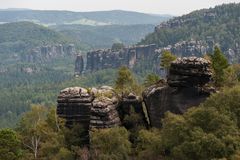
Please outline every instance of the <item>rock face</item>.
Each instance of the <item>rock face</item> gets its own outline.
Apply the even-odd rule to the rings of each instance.
[[[33,63],[36,62],[45,62],[53,58],[69,55],[75,55],[76,53],[76,52],[75,48],[73,44],[64,45],[60,44],[55,44],[57,45],[45,45],[37,47],[33,49],[27,54],[26,54],[21,58],[23,62],[24,61]]]
[[[184,113],[188,108],[199,105],[202,102],[210,95],[211,91],[205,89],[204,85],[209,82],[212,74],[210,71],[210,62],[202,58],[192,57],[187,58],[180,58],[175,61],[171,64],[169,76],[168,81],[166,82],[162,80],[159,83],[149,87],[143,93],[143,98],[146,105],[147,110],[151,126],[154,127],[161,127],[161,120],[164,116],[165,112],[169,111],[173,113],[180,114]]]
[[[122,121],[124,126],[128,129],[131,129],[139,125],[143,126],[147,128],[148,126],[148,124],[146,116],[143,109],[143,101],[142,97],[136,95],[132,93],[128,93],[130,94],[127,96],[122,97],[121,103],[118,109],[121,121]],[[139,118],[136,123],[138,123],[131,126],[127,126],[125,123],[124,125],[124,121],[127,115],[128,116],[130,117],[135,115],[132,114],[136,114],[139,115]]]
[[[92,104],[91,111],[91,116],[90,127],[93,128],[108,128],[116,126],[118,126],[121,124],[120,119],[118,114],[117,109],[119,102],[117,95],[113,90],[112,88],[107,86],[103,86],[98,89],[94,88],[92,89],[93,95],[94,93],[95,98]]]
[[[84,65],[83,56],[81,55],[77,55],[77,57],[75,63],[75,75],[81,75],[84,69]]]
[[[212,73],[210,69],[210,61],[207,60],[203,58],[191,57],[187,57],[189,58],[183,57],[185,58],[179,58],[172,63],[169,71],[168,82],[169,86],[176,87],[192,87],[200,85],[201,86],[209,82],[212,75]]]
[[[152,55],[155,51],[156,47],[156,45],[145,45],[141,46],[138,46],[127,48],[122,49],[118,51],[114,51],[110,49],[104,50],[100,50],[89,52],[87,54],[87,65],[86,70],[94,71],[109,68],[117,68],[123,65],[127,66],[131,68],[135,65],[138,60],[142,60],[143,58],[147,58]]]
[[[86,89],[79,87],[70,87],[72,88],[67,88],[61,91],[57,101],[58,103],[57,110],[57,114],[61,117],[66,119],[66,123],[67,125],[71,125],[76,122],[78,123],[79,121],[87,130],[90,124],[91,108],[93,100],[93,95],[86,90]]]
[[[193,40],[185,41],[181,41],[173,45],[169,45],[165,47],[159,49],[164,50],[168,50],[179,57],[190,56],[196,56],[200,57],[205,54],[208,53],[212,53],[215,44],[212,38],[210,37],[209,36],[207,41],[197,40],[191,39]]]
[[[131,107],[133,107],[135,113],[139,115],[140,119],[137,124],[147,127],[147,122],[146,117],[143,111],[142,98],[131,93],[126,97],[121,97],[117,94],[115,92],[111,87],[107,86],[103,86],[99,88],[86,89],[78,87],[67,88],[61,91],[58,97],[57,113],[59,117],[66,119],[66,125],[70,127],[73,123],[81,124],[84,128],[86,132],[86,135],[88,135],[88,129],[98,128],[97,129],[114,127],[115,126],[124,125],[123,123],[124,117],[129,116],[133,116],[131,112]]]
[[[120,121],[117,110],[119,100],[118,102],[117,96],[113,89],[105,86],[106,87],[101,87],[97,89],[93,88],[88,90],[80,87],[67,88],[61,91],[57,101],[58,102],[57,111],[58,116],[66,119],[66,124],[70,126],[74,123],[78,123],[84,126],[85,129],[94,128],[107,128],[119,125]]]
[[[67,88],[61,91],[59,97],[58,95],[57,103],[58,101],[57,109],[57,113],[59,117],[66,119],[66,126],[70,127],[71,126],[76,123],[81,125],[82,126],[86,136],[84,140],[86,144],[89,144],[89,136],[88,132],[90,123],[91,112],[91,108],[93,99],[93,97],[86,89],[79,87],[70,87],[72,88]]]

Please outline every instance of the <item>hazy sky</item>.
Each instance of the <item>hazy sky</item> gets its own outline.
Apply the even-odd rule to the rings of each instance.
[[[60,10],[83,11],[90,11],[109,10],[113,10],[117,9],[126,10],[136,11],[150,13],[165,14],[180,15],[188,13],[194,10],[199,9],[213,7],[220,4],[235,2],[239,4],[240,0],[0,0],[0,8],[4,9],[9,8],[28,8],[32,9],[51,10]]]

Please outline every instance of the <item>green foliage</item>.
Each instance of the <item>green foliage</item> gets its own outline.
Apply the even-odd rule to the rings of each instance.
[[[0,86],[1,90],[0,95],[0,128],[5,127],[15,127],[16,123],[22,115],[21,114],[31,109],[30,104],[40,104],[47,107],[51,106],[56,105],[56,98],[60,90],[70,86],[80,86],[89,87],[103,85],[113,85],[116,74],[116,70],[112,69],[101,70],[94,73],[90,73],[85,75],[78,78],[74,78],[69,72],[65,71],[57,70],[49,68],[44,68],[41,72],[32,74],[28,74],[17,71],[12,71],[1,76],[0,77]],[[72,69],[73,72],[73,66]]]
[[[177,57],[174,55],[169,51],[163,51],[161,58],[161,61],[160,66],[167,70],[169,70],[172,60],[173,62]]]
[[[165,148],[165,152],[169,154],[173,159],[185,160],[189,159],[205,159],[224,158],[228,158],[238,150],[240,146],[240,141],[238,133],[239,133],[237,125],[227,116],[219,112],[213,108],[205,108],[202,107],[198,108],[192,108],[182,116],[180,115],[175,115],[170,113],[166,114],[166,117],[163,122],[162,136],[163,146]]]
[[[93,159],[104,160],[125,160],[129,159],[129,155],[131,151],[131,144],[128,139],[129,135],[128,131],[124,128],[120,128],[119,127],[115,128],[105,129],[99,130],[95,130],[91,132],[91,155]]]
[[[234,64],[236,65],[230,65],[228,68],[224,69],[223,81],[223,85],[228,87],[232,87],[238,84],[240,76],[240,65],[238,64]]]
[[[181,41],[189,41],[192,39],[207,41],[209,41],[209,38],[220,44],[221,48],[224,52],[230,48],[237,49],[235,43],[240,41],[240,28],[238,27],[240,24],[239,20],[240,12],[239,13],[240,7],[240,3],[233,3],[231,4],[226,4],[218,6],[214,8],[200,10],[192,12],[189,14],[174,18],[169,21],[169,26],[159,29],[145,37],[141,42],[141,44],[150,44],[154,43],[161,47],[165,47],[169,45],[173,45]]]
[[[130,92],[134,92],[136,94],[140,94],[141,90],[141,89],[138,85],[130,70],[126,67],[124,66],[119,69],[117,78],[115,82],[115,88],[117,92],[122,94],[125,95],[129,94]]]
[[[137,140],[137,145],[136,149],[137,153],[138,153],[137,158],[141,160],[145,160],[162,159],[163,151],[164,153],[162,146],[161,135],[159,130],[157,129],[153,129],[149,130],[140,130],[139,133]]]
[[[140,41],[143,37],[149,33],[154,29],[155,25],[151,24],[138,24],[136,25],[111,25],[99,26],[77,25],[63,25],[53,26],[52,28],[62,33],[62,34],[70,36],[77,40],[81,42],[81,44],[85,44],[90,50],[90,47],[95,49],[104,48],[109,48],[111,47],[113,43],[121,42],[127,45],[130,45],[135,44]]]
[[[146,79],[144,81],[144,86],[147,87],[148,87],[156,83],[160,80],[160,77],[157,75],[152,73],[152,74],[147,75]]]
[[[122,43],[114,43],[112,46],[111,50],[116,51],[118,51],[124,48],[124,44]]]
[[[129,115],[126,115],[123,119],[123,124],[125,128],[129,130],[134,129],[136,129],[140,127],[144,127],[140,125],[142,125],[142,118],[140,114],[136,113],[133,107],[134,106],[130,106],[130,110]]]
[[[0,36],[1,34],[0,41],[0,55],[5,54],[10,54],[17,53],[18,55],[23,54],[24,54],[30,50],[31,48],[45,44],[53,44],[60,43],[64,44],[73,42],[70,38],[65,38],[67,37],[62,35],[62,34],[47,28],[33,23],[27,22],[16,22],[14,23],[9,23],[0,25]]]
[[[223,85],[224,77],[224,69],[226,69],[227,68],[229,64],[228,65],[228,61],[224,55],[218,47],[215,47],[214,52],[213,56],[212,54],[211,57],[212,66],[214,73],[214,81],[216,86],[221,86]]]
[[[158,16],[147,14],[135,12],[127,11],[116,10],[110,11],[85,12],[60,11],[54,10],[49,11],[33,10],[13,10],[9,9],[11,10],[6,10],[0,11],[0,21],[3,22],[13,22],[25,20],[31,21],[45,25],[52,25],[73,24],[78,22],[82,22],[86,27],[89,21],[93,23],[88,25],[91,25],[116,24],[120,25],[143,24],[155,24],[170,18],[172,16],[166,15]]]
[[[64,124],[61,120],[56,117],[56,112],[55,108],[47,109],[46,107],[40,106],[34,105],[36,106],[32,106],[31,111],[25,113],[21,119],[17,127],[17,131],[20,136],[20,139],[23,145],[23,148],[25,152],[24,159],[55,159],[56,157],[60,157],[60,159],[64,159],[64,157],[73,157],[73,153],[65,147],[64,128]]]
[[[210,108],[215,108],[220,112],[225,115],[229,117],[234,121],[237,123],[238,127],[240,127],[240,105],[239,107],[240,101],[240,86],[238,85],[231,88],[226,88],[224,89],[220,92],[216,94],[211,95],[211,97],[206,100],[202,105],[203,107]]]
[[[20,141],[17,136],[16,132],[10,129],[1,129],[0,132],[0,160],[17,160],[21,158],[21,148]]]
[[[85,136],[89,134],[87,133],[86,132],[81,125],[77,124],[74,124],[71,128],[67,129],[65,129],[64,134],[65,138],[65,142],[66,146],[70,149],[75,146],[83,146],[85,144],[86,138],[89,138]]]

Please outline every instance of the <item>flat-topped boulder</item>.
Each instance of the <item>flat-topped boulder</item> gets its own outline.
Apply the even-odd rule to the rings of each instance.
[[[194,106],[198,106],[200,103],[204,102],[207,97],[213,92],[215,92],[215,89],[206,87],[206,85],[211,79],[212,73],[210,69],[210,62],[206,59],[194,57],[186,57],[180,58],[171,63],[170,69],[167,81],[161,80],[157,83],[147,88],[143,93],[143,97],[147,110],[151,126],[154,127],[160,128],[162,124],[161,125],[161,120],[166,112],[169,111],[176,114],[183,114],[188,109]]]
[[[71,87],[63,90],[61,90],[57,100],[58,103],[57,108],[57,112],[58,116],[66,119],[66,123],[67,125],[71,125],[74,123],[80,123],[86,128],[90,127],[89,126],[90,120],[90,113],[91,115],[90,109],[92,104],[93,98],[93,96],[87,89],[79,87]]]
[[[182,86],[183,87],[202,86],[209,82],[211,79],[212,73],[210,68],[211,64],[211,62],[210,61],[203,58],[193,57],[182,57],[184,58],[179,58],[171,63],[170,70],[169,68],[168,82],[169,86],[178,87]]]

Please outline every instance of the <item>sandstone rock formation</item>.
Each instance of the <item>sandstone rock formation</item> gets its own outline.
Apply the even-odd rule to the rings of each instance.
[[[84,63],[83,56],[81,55],[77,55],[77,57],[75,61],[75,75],[81,75],[84,69]]]
[[[123,65],[130,67],[128,68],[133,68],[139,60],[146,60],[154,54],[156,47],[156,45],[152,44],[151,45],[147,45],[135,46],[121,49],[117,51],[116,50],[106,49],[92,51],[87,53],[87,55],[86,62],[82,62],[86,65],[86,68],[82,69],[77,68],[79,67],[75,67],[75,73],[79,73],[79,74],[84,70],[91,72],[104,69],[111,68],[117,68]],[[79,66],[79,58],[81,57],[77,57],[77,59],[75,62],[75,66]]]
[[[132,106],[135,112],[135,113],[139,115],[140,119],[138,123],[143,126],[147,127],[146,117],[143,111],[142,104],[142,98],[133,94],[130,94],[126,97],[119,97],[111,87],[107,86],[103,86],[99,88],[86,89],[79,87],[67,88],[61,91],[57,101],[58,102],[57,109],[57,113],[59,117],[66,119],[66,125],[71,127],[71,125],[75,123],[80,124],[84,127],[86,131],[93,128],[107,128],[122,125],[125,115],[132,116],[130,111]]]
[[[45,45],[37,47],[33,49],[28,53],[21,57],[22,61],[31,62],[31,63],[38,62],[45,62],[53,58],[69,55],[74,55],[76,54],[76,50],[74,45],[72,44],[64,45],[60,44],[57,44],[53,45]]]
[[[169,111],[173,113],[180,114],[184,113],[188,108],[199,105],[202,102],[209,96],[211,91],[204,89],[203,85],[209,82],[212,74],[210,70],[210,62],[202,58],[192,57],[187,58],[180,58],[175,61],[171,64],[169,77],[167,82],[162,80],[158,83],[146,89],[143,93],[143,98],[146,105],[151,127],[161,127],[161,120],[164,116],[165,112]]]
[[[108,128],[116,126],[118,126],[121,124],[119,116],[117,110],[118,105],[119,101],[116,94],[111,87],[105,86],[103,86],[98,89],[94,88],[92,90],[93,93],[95,98],[93,102],[92,102],[90,122],[90,128]]]
[[[146,127],[147,129],[148,125],[147,119],[146,116],[148,115],[145,115],[143,107],[143,101],[142,97],[136,95],[132,93],[130,93],[126,96],[122,97],[121,103],[118,110],[120,114],[119,114],[124,126],[128,129],[130,129],[140,125]],[[125,123],[124,125],[124,121],[127,115],[128,117],[135,116],[132,114],[136,114],[140,117],[139,118],[135,123],[137,123],[132,126],[127,126]]]
[[[186,57],[182,58],[179,58],[172,63],[169,71],[168,82],[169,86],[176,87],[187,87],[202,86],[210,81],[210,79],[212,75],[212,73],[210,69],[210,61],[207,60],[203,58],[191,57]]]
[[[70,126],[74,123],[78,123],[84,126],[85,129],[94,128],[107,128],[119,125],[120,124],[120,120],[117,112],[118,102],[117,96],[113,89],[105,86],[106,87],[101,87],[97,89],[93,88],[88,90],[84,88],[78,87],[67,88],[61,91],[57,101],[58,102],[57,111],[58,116],[66,119],[66,124]]]
[[[93,95],[87,90],[83,88],[79,87],[70,87],[72,88],[67,88],[61,91],[58,97],[57,101],[58,103],[57,108],[57,112],[58,116],[59,116],[66,119],[66,124],[70,126],[71,125],[74,123],[80,123],[87,129],[89,128],[91,112],[91,108],[93,99]]]

